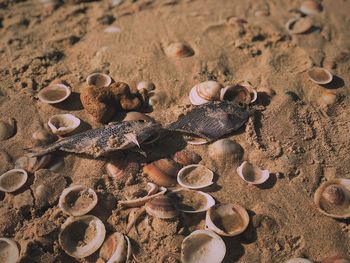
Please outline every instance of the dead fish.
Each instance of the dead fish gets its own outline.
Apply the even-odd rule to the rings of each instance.
[[[140,144],[157,137],[161,129],[161,125],[154,122],[148,122],[137,120],[139,121],[134,121],[114,122],[99,128],[90,130],[64,138],[50,145],[41,151],[30,154],[33,156],[41,156],[57,150],[76,153],[82,153],[91,155],[95,158],[106,154],[113,151],[130,149],[136,146],[140,147]]]
[[[242,127],[247,121],[251,114],[245,105],[239,104],[235,102],[223,101],[217,101],[213,102],[210,102],[196,107],[185,115],[169,125],[167,128],[170,130],[182,132],[186,134],[195,135],[208,141],[208,142],[216,140],[223,136],[231,133]]]

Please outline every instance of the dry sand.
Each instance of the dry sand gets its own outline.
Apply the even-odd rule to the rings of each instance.
[[[238,237],[224,239],[228,250],[224,262],[282,262],[293,257],[304,257],[317,261],[334,254],[350,257],[349,221],[332,219],[318,212],[313,202],[313,193],[324,180],[339,177],[350,178],[349,121],[350,114],[349,83],[350,55],[349,20],[350,2],[345,0],[322,0],[323,11],[313,17],[314,28],[306,34],[289,35],[283,25],[297,13],[290,10],[300,7],[300,0],[245,1],[241,0],[175,0],[135,1],[127,0],[113,8],[108,1],[82,3],[78,0],[55,6],[49,2],[0,0],[0,108],[2,121],[12,116],[17,122],[17,134],[13,137],[0,143],[1,157],[0,171],[3,172],[15,166],[8,158],[15,160],[26,153],[24,149],[34,147],[33,133],[44,127],[50,115],[69,112],[81,118],[87,128],[100,126],[84,110],[79,100],[79,94],[89,73],[96,71],[106,72],[116,80],[126,82],[134,89],[139,81],[148,80],[154,82],[157,90],[165,93],[167,98],[149,114],[164,125],[173,121],[189,107],[188,94],[192,86],[204,80],[213,79],[226,85],[243,80],[248,80],[259,89],[270,88],[277,93],[270,101],[260,94],[258,101],[261,110],[258,115],[255,135],[250,121],[245,131],[231,137],[244,148],[244,158],[272,171],[273,179],[264,187],[249,186],[236,175],[237,163],[222,160],[212,161],[207,154],[208,146],[186,146],[202,156],[202,163],[215,171],[218,179],[212,194],[219,203],[237,202],[249,210],[251,223],[246,231]],[[27,186],[17,194],[1,194],[0,209],[0,236],[11,237],[21,245],[22,262],[68,262],[96,262],[96,255],[78,261],[64,254],[57,241],[59,228],[66,218],[57,207],[57,202],[42,203],[31,185],[35,177],[31,175]],[[145,186],[147,179],[134,172],[125,184],[109,178],[104,167],[106,159],[96,160],[79,155],[56,153],[54,157],[65,164],[56,168],[60,178],[49,178],[46,183],[50,186],[50,180],[59,181],[59,187],[65,186],[62,178],[68,183],[80,183],[97,189],[100,201],[92,213],[97,215],[105,222],[108,232],[121,231],[126,227],[128,211],[116,206],[116,201],[135,194]],[[186,216],[184,221],[170,222],[158,219],[148,221],[142,220],[138,224],[139,237],[133,229],[130,233],[139,262],[160,262],[165,255],[172,255],[163,262],[177,262],[182,241],[186,234],[176,234],[185,221],[191,231],[204,228],[204,214]],[[67,102],[53,106],[38,101],[35,96],[38,90],[46,86],[57,77],[65,80],[74,92]],[[306,71],[312,65],[322,66],[332,71],[336,77],[330,86],[319,86],[308,79]],[[167,44],[182,40],[194,49],[196,55],[183,59],[168,58],[163,51]],[[155,145],[158,152],[173,153],[182,148],[169,138]],[[321,93],[328,90],[336,93],[337,101],[329,106],[323,105]],[[121,32],[109,33],[103,31],[111,25]],[[45,180],[45,176],[35,179]]]

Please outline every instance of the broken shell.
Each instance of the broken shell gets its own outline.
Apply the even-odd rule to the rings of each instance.
[[[220,98],[221,91],[224,87],[219,83],[215,81],[206,81],[196,85],[191,89],[189,97],[190,101],[193,105],[199,105],[212,101],[219,100]]]
[[[235,236],[241,234],[247,227],[249,223],[249,216],[246,210],[242,206],[235,204],[219,204],[212,207],[207,211],[206,216],[206,224],[205,228],[208,230],[211,230],[222,236]]]
[[[215,201],[212,196],[204,192],[182,188],[172,191],[169,195],[169,197],[174,200],[174,201],[177,205],[178,210],[187,213],[195,213],[204,212],[214,205],[215,205]]]
[[[143,82],[139,82],[137,85],[137,90],[141,91],[142,90],[147,90],[149,92],[153,90],[155,90],[155,86],[153,82],[145,81],[141,81]]]
[[[69,217],[61,227],[61,230],[59,234],[59,241],[60,245],[65,252],[69,255],[75,258],[83,258],[88,256],[92,254],[98,250],[102,244],[105,238],[106,231],[104,225],[100,219],[94,216],[90,215],[85,215],[78,217]]]
[[[205,230],[196,230],[184,239],[181,246],[181,262],[186,263],[220,263],[224,259],[226,252],[226,247],[224,242],[220,236],[211,231]]]
[[[102,73],[94,73],[89,75],[88,76],[86,80],[87,85],[91,86],[89,85],[95,86],[100,88],[104,87],[108,87],[111,83],[112,81],[111,77],[106,74]]]
[[[17,244],[12,240],[8,238],[0,238],[0,262],[5,263],[14,263],[18,262],[19,256],[19,250]]]
[[[246,161],[245,161],[237,168],[237,172],[240,177],[246,182],[250,184],[261,184],[267,181],[269,177],[269,171],[267,170],[262,170],[258,167]]]
[[[181,150],[183,151],[176,152],[173,159],[179,164],[183,166],[189,165],[191,164],[195,164],[199,163],[202,159],[201,156],[196,153],[192,151],[185,150]]]
[[[71,114],[57,114],[59,115],[54,115],[49,119],[48,124],[53,133],[59,135],[63,135],[68,134],[74,131],[80,124],[80,119]]]
[[[123,120],[124,121],[133,121],[140,120],[149,121],[153,121],[155,120],[151,117],[145,114],[138,112],[128,112]]]
[[[150,215],[161,219],[170,219],[175,217],[178,215],[178,211],[172,202],[171,199],[164,195],[160,195],[147,202],[145,205],[146,212]]]
[[[22,169],[13,169],[6,172],[0,176],[0,191],[7,192],[13,192],[17,190],[23,186],[26,182],[28,176],[26,171]]]
[[[309,69],[307,73],[309,78],[314,82],[318,84],[327,84],[331,82],[333,78],[333,75],[327,70],[323,68],[319,67],[314,67],[310,69]]]
[[[213,182],[214,175],[213,171],[202,165],[194,164],[193,165],[189,165],[182,168],[178,173],[177,180],[179,184],[183,187],[191,189],[198,189],[210,186]]]
[[[15,161],[15,168],[22,169],[30,173],[33,173],[37,171],[38,170],[45,168],[46,165],[51,161],[52,157],[53,156],[49,154],[38,157],[31,157],[30,155],[26,155],[21,157]]]
[[[303,13],[307,15],[311,15],[316,14],[322,11],[322,7],[317,1],[313,0],[308,0],[310,1],[304,1],[301,5],[299,10]]]
[[[330,217],[337,218],[341,219],[350,218],[350,179],[334,179],[324,183],[316,190],[314,198],[315,203],[320,212]]]
[[[294,34],[299,34],[304,33],[311,29],[313,25],[312,19],[309,17],[297,17],[299,18],[294,18],[290,20],[286,23],[286,28],[289,33]]]
[[[39,100],[46,103],[50,104],[54,104],[59,103],[65,100],[69,97],[71,93],[71,89],[67,86],[63,84],[53,84],[39,91],[38,96]]]
[[[131,245],[130,242],[126,236],[118,232],[116,232],[112,234],[104,241],[99,253],[100,257],[101,258],[108,263],[123,262],[127,262],[129,259],[131,255],[129,247]]]
[[[14,118],[9,118],[7,122],[3,121],[0,121],[0,141],[9,139],[11,137],[14,135],[16,126],[16,123]]]
[[[208,153],[211,158],[215,160],[222,160],[228,157],[232,157],[237,161],[242,159],[244,152],[243,148],[237,142],[227,139],[221,139],[211,144],[208,148]]]
[[[81,216],[86,214],[94,208],[98,202],[98,198],[96,193],[93,189],[85,187],[81,185],[74,185],[64,189],[59,199],[59,206],[63,212],[72,216]]]
[[[286,263],[313,263],[313,262],[307,259],[303,258],[292,258],[294,259],[290,259],[285,262]]]
[[[147,175],[150,180],[158,185],[167,187],[176,184],[176,177],[179,169],[178,166],[175,161],[174,161],[170,159],[162,159],[155,161],[143,167],[143,173]]]
[[[175,42],[166,47],[164,51],[167,56],[177,58],[182,58],[189,57],[194,55],[194,50],[188,45],[184,43],[180,42]]]
[[[245,81],[241,82],[236,85],[230,86],[228,86],[221,90],[220,99],[221,100],[235,101],[240,102],[245,104],[249,104],[255,102],[257,98],[257,92],[249,82]]]
[[[326,258],[320,263],[350,263],[350,259],[339,256],[331,256]]]

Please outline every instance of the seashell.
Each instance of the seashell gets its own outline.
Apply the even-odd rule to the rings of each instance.
[[[152,198],[152,200],[148,201],[145,205],[146,212],[150,215],[161,219],[170,219],[174,218],[178,215],[178,211],[172,202],[171,199],[164,195],[161,195],[156,197]]]
[[[147,81],[142,81],[138,83],[137,86],[137,90],[141,91],[142,90],[147,90],[149,92],[155,90],[155,86],[153,82]]]
[[[313,24],[313,22],[311,18],[309,17],[297,17],[299,18],[294,18],[290,20],[286,23],[286,28],[289,33],[294,34],[301,34],[306,32],[312,28]]]
[[[15,134],[16,126],[16,122],[14,118],[9,118],[7,122],[3,121],[0,121],[0,141],[9,139],[11,137]]]
[[[323,91],[321,94],[320,98],[320,102],[324,105],[331,105],[335,103],[336,103],[337,99],[337,95],[335,91],[330,91],[326,90],[328,91]]]
[[[255,102],[257,98],[257,92],[249,82],[245,81],[244,82],[240,82],[239,84],[232,86],[228,86],[221,90],[220,100],[235,101],[246,104],[249,104]]]
[[[86,80],[87,85],[90,86],[90,85],[98,87],[98,88],[107,87],[111,84],[112,80],[111,77],[106,74],[102,73],[95,73],[88,75],[88,76]]]
[[[15,168],[22,169],[30,173],[33,173],[37,171],[38,170],[45,168],[46,165],[51,161],[52,157],[53,156],[49,154],[38,157],[31,157],[30,155],[26,155],[21,157],[15,161]]]
[[[313,262],[307,259],[303,258],[293,258],[288,260],[284,263],[313,263]]]
[[[59,103],[65,100],[69,97],[71,93],[71,89],[67,86],[63,84],[53,84],[49,86],[40,90],[38,94],[38,97],[40,101],[50,104],[54,104]]]
[[[319,67],[314,67],[310,69],[309,69],[307,73],[309,78],[314,82],[318,84],[327,84],[331,82],[333,78],[333,75],[327,70],[323,68]]]
[[[145,114],[139,112],[135,112],[131,111],[133,112],[128,112],[123,120],[124,121],[133,121],[140,120],[149,121],[153,121],[155,120],[151,117]]]
[[[149,97],[148,104],[151,106],[161,105],[165,103],[167,99],[167,97],[166,93],[162,92],[151,91],[150,93],[149,91]]]
[[[99,254],[101,259],[102,258],[105,262],[109,263],[122,262],[128,262],[128,261],[131,256],[131,245],[129,240],[128,237],[118,232],[115,232],[109,236],[104,242],[101,248]]]
[[[40,142],[41,143],[47,144],[53,142],[55,140],[55,136],[49,132],[45,130],[37,130],[39,131],[35,131],[32,135],[32,138]]]
[[[106,233],[105,227],[100,219],[94,216],[90,215],[85,215],[78,217],[69,217],[61,227],[61,230],[59,234],[59,243],[63,250],[69,255],[75,258],[83,258],[88,256],[92,254],[98,250],[104,241]]]
[[[178,173],[177,180],[179,184],[183,187],[191,189],[198,189],[210,186],[213,182],[214,175],[213,171],[202,165],[194,164],[193,165],[189,165],[182,168]]]
[[[59,206],[63,212],[72,216],[81,216],[86,214],[94,208],[98,202],[98,198],[96,193],[93,189],[85,187],[81,185],[73,185],[63,190],[63,191],[59,199]]]
[[[247,227],[249,223],[249,216],[246,210],[242,206],[235,204],[219,204],[214,206],[207,210],[206,217],[206,224],[205,229],[213,231],[222,236],[235,236],[241,234]]]
[[[19,250],[17,245],[16,242],[8,238],[0,238],[0,262],[5,263],[14,263],[18,262],[19,256]]]
[[[105,27],[104,32],[109,33],[118,33],[122,31],[121,28],[113,26],[110,26],[106,28]]]
[[[250,184],[261,184],[267,181],[270,175],[268,170],[262,170],[258,167],[246,161],[245,161],[237,168],[237,172],[240,177],[246,182]]]
[[[226,247],[224,242],[220,236],[211,231],[205,230],[196,230],[184,239],[181,246],[181,263],[218,263],[222,262],[225,256],[226,252]]]
[[[244,152],[243,148],[237,142],[227,139],[221,139],[211,144],[208,148],[208,153],[211,158],[211,159],[218,160],[222,160],[228,157],[232,157],[236,160],[241,160],[243,156]]]
[[[339,256],[335,256],[337,255],[328,257],[321,261],[321,263],[350,263],[350,259]]]
[[[212,196],[204,192],[200,191],[193,190],[181,188],[173,191],[169,194],[169,197],[173,199],[177,206],[178,210],[187,213],[195,213],[204,212],[214,205],[215,205],[215,201]]]
[[[176,184],[176,177],[179,169],[178,166],[175,161],[174,161],[170,159],[162,159],[155,161],[143,167],[143,173],[147,175],[150,180],[158,185],[168,187]]]
[[[194,55],[194,50],[188,45],[184,43],[180,42],[174,42],[176,43],[172,43],[165,48],[165,54],[170,57],[177,58],[182,58],[189,57]]]
[[[304,1],[301,5],[299,9],[301,12],[307,15],[311,15],[316,14],[322,11],[322,7],[317,1],[313,0],[308,0],[310,1]]]
[[[126,207],[139,207],[144,205],[149,201],[158,196],[163,195],[164,195],[167,190],[165,187],[159,187],[161,188],[156,187],[156,185],[152,183],[148,183],[148,187],[151,189],[148,192],[147,196],[131,200],[121,201],[117,202],[120,204]]]
[[[50,119],[49,118],[48,125],[53,133],[59,135],[63,135],[68,134],[74,131],[80,124],[80,119],[71,114],[57,114],[59,115],[53,115]]]
[[[0,191],[7,192],[13,192],[17,190],[23,186],[26,182],[28,176],[26,171],[22,169],[13,169],[6,172],[0,176]]]
[[[176,152],[173,159],[179,164],[183,166],[186,166],[191,164],[195,164],[199,163],[202,159],[201,156],[196,153],[192,151],[185,150],[181,150],[183,151]]]
[[[314,197],[314,201],[316,205],[320,212],[330,217],[341,219],[350,218],[350,179],[334,179],[323,183],[316,191]]]
[[[199,105],[204,104],[211,101],[219,100],[220,98],[221,91],[224,87],[219,83],[215,81],[206,81],[196,85],[191,89],[189,97],[190,101],[193,105]]]

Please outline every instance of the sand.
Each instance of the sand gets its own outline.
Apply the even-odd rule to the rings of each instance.
[[[302,1],[296,0],[271,1],[233,0],[124,1],[119,5],[112,7],[109,1],[89,2],[70,0],[63,4],[43,1],[16,1],[0,0],[0,101],[1,121],[13,116],[17,123],[17,131],[14,137],[0,142],[0,172],[14,167],[14,161],[36,145],[32,133],[44,129],[50,116],[61,113],[71,113],[81,118],[83,130],[101,126],[83,109],[79,96],[89,73],[100,71],[128,84],[134,92],[139,81],[152,81],[161,95],[161,102],[148,114],[163,125],[169,124],[190,109],[188,95],[194,85],[206,80],[217,80],[225,86],[245,80],[250,82],[259,92],[254,121],[249,121],[245,129],[230,137],[244,148],[244,159],[271,171],[273,180],[261,187],[247,185],[235,172],[239,164],[230,159],[212,160],[208,155],[208,145],[190,146],[168,137],[152,146],[152,153],[145,162],[170,156],[183,148],[195,151],[202,157],[201,163],[215,171],[217,180],[210,192],[219,203],[238,203],[248,210],[251,222],[246,231],[237,237],[223,239],[228,247],[224,262],[282,262],[293,257],[305,257],[317,262],[333,254],[350,257],[349,221],[332,219],[320,213],[313,202],[314,192],[323,181],[333,178],[350,178],[349,122],[350,112],[349,88],[350,74],[349,1],[337,0],[324,0],[322,12],[312,17],[314,27],[304,34],[289,35],[284,26],[289,19],[294,17]],[[0,236],[13,238],[21,247],[22,262],[96,262],[98,254],[79,260],[67,256],[57,242],[59,227],[67,217],[57,208],[57,192],[54,200],[37,200],[31,184],[44,177],[31,174],[26,185],[20,192],[0,194]],[[90,213],[97,215],[106,224],[107,233],[125,230],[129,210],[116,206],[116,201],[122,200],[146,187],[147,178],[141,175],[141,171],[129,173],[126,180],[119,181],[108,176],[105,168],[106,158],[95,159],[86,156],[58,152],[53,155],[56,161],[54,181],[59,182],[59,187],[74,182],[94,188],[100,197],[99,205]],[[134,229],[130,233],[136,256],[140,262],[178,262],[183,238],[194,230],[204,228],[204,214],[186,215],[178,220],[166,221],[149,217],[141,217],[137,224],[138,236]],[[56,105],[47,105],[36,98],[36,93],[57,78],[64,80],[72,89],[72,94],[67,101]],[[335,75],[331,84],[321,86],[314,83],[307,77],[307,71],[312,65],[324,67]],[[195,55],[180,59],[167,56],[164,51],[169,44],[178,41],[186,43],[193,49]],[[40,228],[48,224],[50,229],[40,236]],[[23,194],[24,202],[19,201],[18,194]],[[325,94],[333,96],[333,100],[325,99]],[[269,98],[263,91],[276,95]],[[130,160],[135,162],[134,154],[129,155]]]

